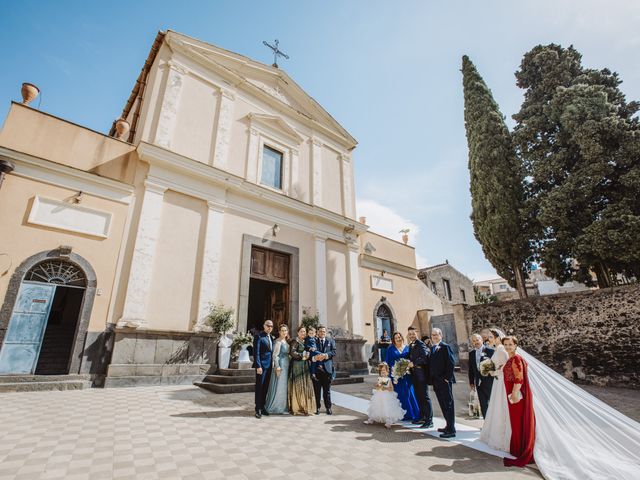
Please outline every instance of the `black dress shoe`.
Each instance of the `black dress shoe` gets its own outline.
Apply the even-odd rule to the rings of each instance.
[[[256,411],[255,413],[255,417],[259,419],[262,418],[262,413],[260,411]]]
[[[332,415],[332,409],[330,408],[329,407],[326,411],[327,415]]]
[[[262,415],[267,416],[269,416],[270,415],[268,411],[265,409],[262,410]]]
[[[457,435],[456,434],[455,432],[447,432],[440,434],[440,438],[444,438],[445,439],[449,438],[453,438]]]
[[[433,422],[426,421],[419,427],[422,428],[433,428],[434,426]]]
[[[411,423],[415,425],[423,423],[423,420],[421,419],[416,419],[411,422]]]
[[[315,412],[316,415],[319,415],[320,414],[320,410],[318,407]]]
[[[438,428],[437,431],[442,433],[447,432],[447,429],[445,428]]]

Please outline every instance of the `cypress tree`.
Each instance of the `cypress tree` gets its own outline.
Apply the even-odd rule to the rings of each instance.
[[[509,130],[491,92],[468,57],[464,55],[462,62],[464,97],[464,114],[469,156],[470,188],[472,199],[472,220],[475,236],[481,245],[486,257],[500,275],[517,289],[521,298],[527,297],[525,277],[530,267],[530,253],[523,207],[524,203],[523,175],[521,166],[515,152]]]

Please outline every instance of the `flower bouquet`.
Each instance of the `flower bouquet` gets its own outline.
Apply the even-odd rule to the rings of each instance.
[[[410,369],[410,362],[407,358],[402,358],[397,360],[394,365],[392,371],[392,375],[394,384],[398,383],[399,379],[408,374]]]
[[[496,371],[496,367],[494,363],[491,359],[487,359],[481,362],[480,361],[479,368],[480,374],[483,376],[487,376],[491,375],[491,372],[495,372]]]

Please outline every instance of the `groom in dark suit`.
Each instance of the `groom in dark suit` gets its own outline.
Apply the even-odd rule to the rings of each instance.
[[[264,415],[270,415],[265,409],[265,404],[272,364],[273,339],[271,335],[273,328],[273,322],[270,320],[266,320],[263,325],[263,331],[258,334],[254,339],[253,348],[253,366],[256,370],[255,385],[255,414],[256,418],[260,418]]]
[[[483,418],[486,418],[493,382],[493,376],[482,376],[480,372],[480,363],[485,360],[490,359],[494,353],[494,349],[488,347],[483,344],[482,336],[478,334],[474,334],[471,338],[472,346],[475,348],[469,351],[469,378],[470,388],[477,392]]]
[[[438,429],[441,433],[440,438],[451,438],[456,436],[455,421],[455,410],[452,386],[455,382],[454,371],[454,366],[455,362],[452,349],[449,345],[443,342],[442,331],[438,328],[433,328],[431,334],[432,348],[431,346],[430,374],[433,387],[440,407],[446,422],[445,428]]]
[[[331,389],[331,381],[335,378],[336,374],[332,359],[336,353],[336,345],[334,339],[326,337],[327,331],[326,326],[320,325],[317,330],[317,334],[316,345],[318,354],[311,358],[317,365],[316,373],[317,381],[313,383],[315,392],[316,408],[317,406],[316,414],[319,414],[320,406],[320,398],[322,393],[327,414],[332,416]]]
[[[420,410],[420,419],[415,420],[411,423],[418,424],[422,424],[420,428],[429,428],[433,427],[432,403],[428,391],[429,373],[430,351],[423,341],[417,338],[417,330],[413,327],[409,327],[407,337],[409,344],[409,359],[411,363],[411,377],[416,397]]]

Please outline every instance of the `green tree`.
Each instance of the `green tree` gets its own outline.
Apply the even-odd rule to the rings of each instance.
[[[591,271],[595,272],[599,287],[611,286],[617,273],[637,277],[640,272],[640,254],[637,240],[640,226],[640,134],[635,113],[639,110],[636,102],[627,102],[619,87],[621,81],[618,76],[607,69],[597,70],[583,68],[580,54],[573,48],[551,44],[536,47],[524,55],[520,68],[516,73],[517,85],[525,90],[522,108],[513,117],[517,124],[514,130],[513,139],[527,176],[526,189],[526,209],[529,218],[534,219],[531,232],[537,255],[549,274],[562,283],[572,279],[591,284]]]
[[[527,297],[525,277],[530,267],[530,251],[527,236],[527,222],[523,215],[524,195],[522,169],[512,144],[511,136],[499,108],[487,86],[468,57],[464,55],[462,62],[464,97],[464,115],[469,154],[470,187],[472,199],[472,219],[475,236],[480,243],[486,257],[500,275],[508,281],[510,285],[517,289],[521,298]]]

